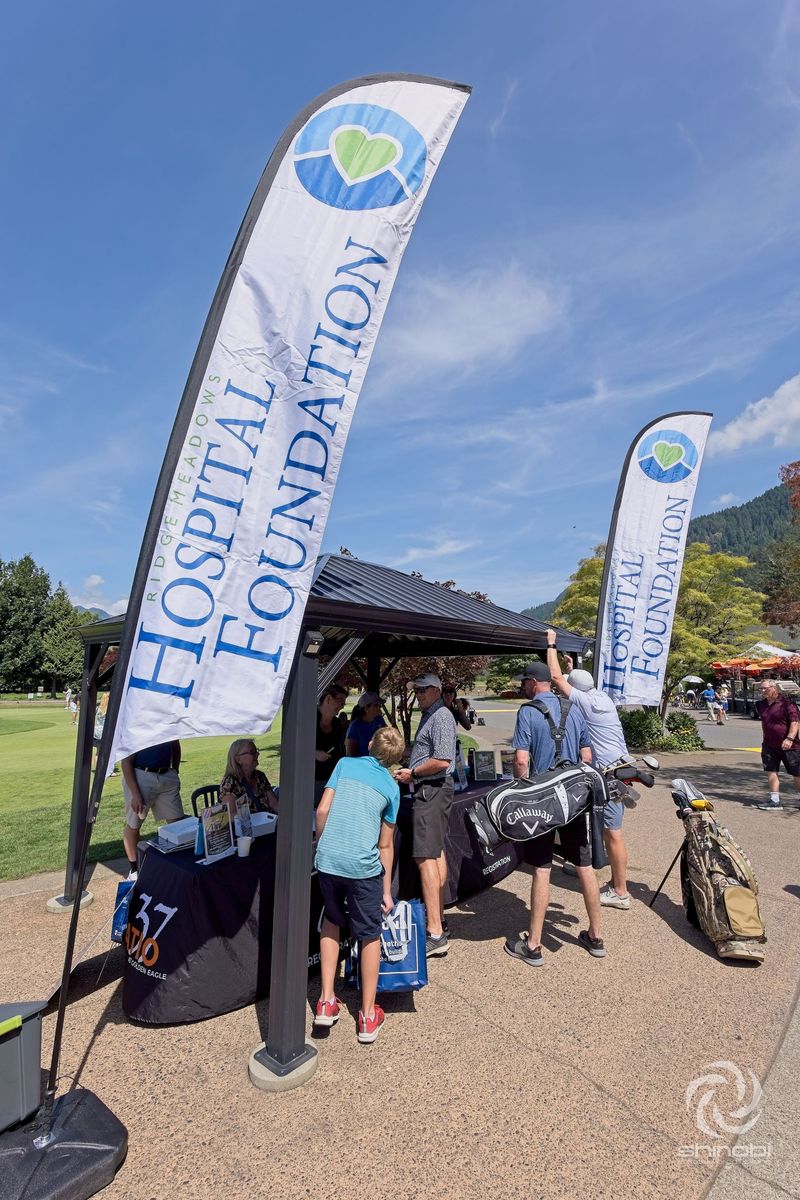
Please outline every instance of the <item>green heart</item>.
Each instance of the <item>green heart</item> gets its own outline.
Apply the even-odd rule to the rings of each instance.
[[[380,135],[371,136],[359,130],[347,129],[340,132],[335,136],[334,145],[335,157],[343,173],[351,183],[374,175],[393,164],[399,156],[400,150],[395,143]]]
[[[660,441],[655,444],[653,451],[654,456],[663,470],[667,470],[680,461],[683,457],[684,452],[681,446],[666,442]]]

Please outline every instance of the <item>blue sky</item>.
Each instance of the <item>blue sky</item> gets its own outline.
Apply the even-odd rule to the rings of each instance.
[[[166,441],[214,289],[255,184],[276,141],[296,112],[330,85],[365,74],[399,69],[470,83],[474,90],[429,194],[401,268],[355,417],[323,545],[483,591],[513,609],[554,597],[582,555],[605,537],[622,459],[635,431],[659,413],[687,407],[714,411],[714,431],[698,488],[696,514],[748,499],[776,483],[779,464],[800,457],[800,5],[769,0],[636,0],[457,3],[351,6],[184,3],[89,3],[16,6],[5,15],[3,93],[0,342],[0,558],[32,554],[81,603],[123,610]]]

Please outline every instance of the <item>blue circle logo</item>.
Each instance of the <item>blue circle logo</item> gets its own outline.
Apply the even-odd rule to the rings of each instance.
[[[660,483],[671,484],[681,481],[689,476],[697,464],[698,453],[694,443],[684,434],[676,430],[662,429],[649,434],[641,443],[637,452],[639,465],[644,473],[651,479]]]
[[[298,136],[294,148],[294,164],[297,175],[304,188],[319,201],[334,208],[353,211],[390,207],[413,198],[423,181],[427,157],[426,143],[417,130],[400,116],[388,109],[368,104],[346,104],[325,110],[312,118]]]

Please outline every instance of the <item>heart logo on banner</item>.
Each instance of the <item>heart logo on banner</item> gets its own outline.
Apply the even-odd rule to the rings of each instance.
[[[380,135],[372,136],[360,129],[345,129],[337,133],[333,142],[334,160],[346,182],[352,184],[374,176],[391,166],[399,159],[402,151],[396,142]]]
[[[653,448],[653,454],[659,464],[663,470],[667,470],[682,460],[684,456],[684,451],[682,446],[662,441],[658,441]]]

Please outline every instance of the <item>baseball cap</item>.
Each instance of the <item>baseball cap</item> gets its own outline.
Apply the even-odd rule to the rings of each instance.
[[[415,678],[412,683],[413,688],[420,688],[433,687],[441,689],[442,685],[440,677],[433,673],[425,673]]]
[[[380,704],[380,699],[377,693],[373,692],[366,692],[358,699],[358,706],[363,709],[371,705]]]
[[[567,682],[573,687],[582,692],[588,692],[594,688],[594,679],[590,672],[580,669],[575,669],[568,674],[567,678]]]
[[[552,678],[550,670],[543,662],[535,661],[527,665],[521,673],[520,680],[532,679],[539,682],[551,682]]]

